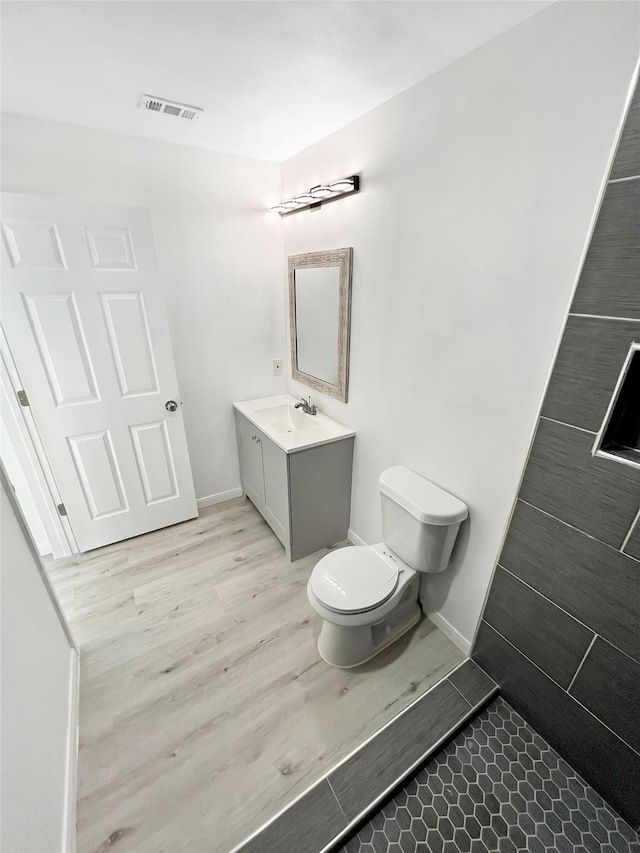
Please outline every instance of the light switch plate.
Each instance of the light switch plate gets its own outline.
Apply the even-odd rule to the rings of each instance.
[[[272,363],[273,367],[273,374],[276,375],[281,375],[282,373],[282,359],[274,359]]]

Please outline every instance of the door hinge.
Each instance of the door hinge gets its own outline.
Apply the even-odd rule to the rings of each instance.
[[[67,512],[64,503],[61,503],[57,505],[57,509],[59,513],[60,516],[67,516]]]
[[[19,402],[22,407],[28,407],[30,406],[27,394],[24,390],[17,391],[17,397]]]

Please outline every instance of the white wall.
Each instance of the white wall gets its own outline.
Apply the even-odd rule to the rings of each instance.
[[[572,290],[638,54],[638,6],[634,3],[557,3],[286,162],[283,168],[283,197],[294,195],[314,184],[360,173],[363,191],[315,213],[304,212],[284,219],[286,255],[354,246],[350,397],[348,405],[321,399],[321,409],[357,430],[351,527],[368,544],[381,539],[377,477],[386,466],[403,463],[466,501],[471,509],[448,572],[429,579],[427,609],[438,613],[468,643],[472,638],[514,498],[543,390]],[[306,387],[290,381],[290,391],[299,397]]]
[[[4,420],[4,410],[0,419],[0,456],[7,472],[8,477],[14,489],[26,522],[40,555],[51,554],[51,548],[42,515],[36,502],[24,469],[25,460],[21,459],[17,452],[12,440],[10,431],[11,425]]]
[[[272,359],[286,355],[281,296],[283,268],[281,222],[267,208],[281,197],[279,166],[271,163],[5,114],[2,126],[2,190],[138,205],[150,208],[156,242],[162,286],[166,300],[197,498],[202,498],[239,487],[240,481],[231,402],[286,391],[286,378],[272,376]]]
[[[77,759],[77,658],[53,602],[41,569],[39,559],[18,519],[15,505],[3,479],[1,493],[1,544],[0,555],[2,596],[1,603],[1,735],[2,773],[0,787],[2,814],[0,849],[6,853],[55,853],[73,849],[75,832],[75,770]]]

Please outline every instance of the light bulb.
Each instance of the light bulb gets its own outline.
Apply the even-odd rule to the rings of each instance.
[[[319,199],[326,198],[334,194],[332,190],[329,186],[320,185],[319,186],[311,188],[310,195],[315,199]]]
[[[345,192],[353,189],[354,183],[352,179],[343,179],[330,184],[329,187],[333,192]]]

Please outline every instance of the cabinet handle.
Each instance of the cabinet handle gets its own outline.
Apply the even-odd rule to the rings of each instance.
[[[256,441],[256,436],[254,433],[252,436],[252,440],[255,441]]]

